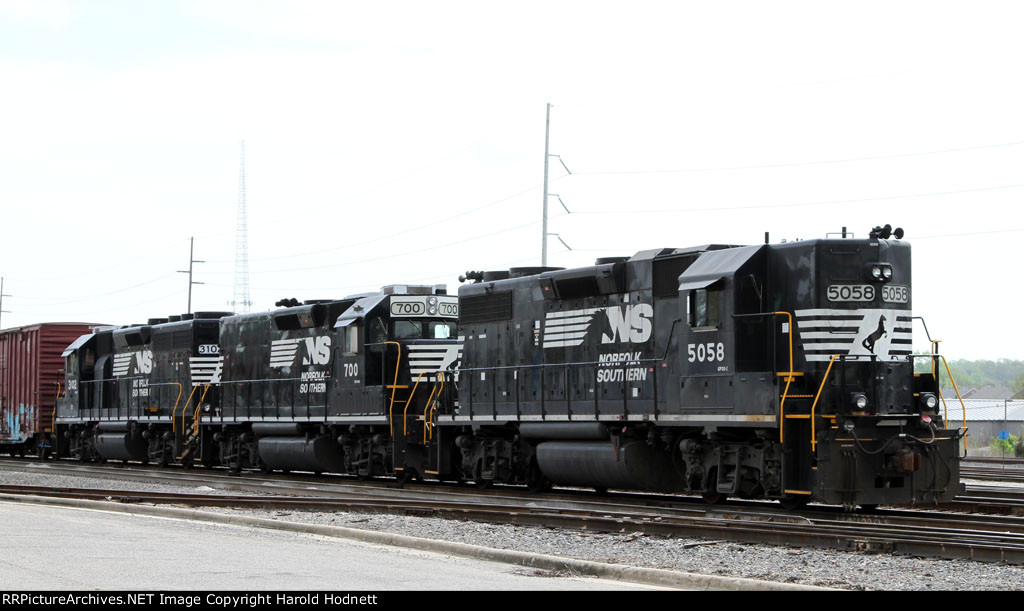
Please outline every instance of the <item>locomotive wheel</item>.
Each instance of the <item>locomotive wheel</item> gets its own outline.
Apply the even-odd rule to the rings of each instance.
[[[783,508],[790,511],[802,508],[808,504],[810,500],[809,496],[805,495],[788,495],[778,500]]]
[[[723,503],[727,500],[727,495],[716,491],[712,492],[706,492],[702,493],[702,498],[704,502],[710,505],[718,505]]]
[[[483,465],[482,460],[477,462],[474,468],[474,482],[477,488],[483,490],[491,487],[493,480],[485,480],[482,476],[482,471]]]
[[[258,461],[258,468],[262,473],[267,474],[271,473],[274,470],[268,465],[260,458]]]
[[[401,473],[397,476],[397,480],[400,485],[403,485],[412,481],[419,479],[418,475],[414,469],[409,467],[405,467]]]

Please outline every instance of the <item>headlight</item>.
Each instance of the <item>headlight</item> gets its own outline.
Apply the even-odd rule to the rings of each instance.
[[[437,313],[437,307],[433,305],[431,305],[428,309],[428,313],[431,315],[436,315]]]
[[[864,275],[865,279],[871,282],[889,282],[893,277],[893,270],[892,265],[880,262],[871,262],[864,265]]]
[[[855,393],[852,397],[852,402],[854,406],[859,410],[863,410],[868,406],[868,400],[865,394],[859,393]]]
[[[920,397],[920,401],[921,405],[924,409],[930,410],[934,410],[938,405],[939,401],[935,394],[931,393],[921,393]]]

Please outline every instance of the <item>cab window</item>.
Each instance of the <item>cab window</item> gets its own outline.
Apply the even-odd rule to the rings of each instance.
[[[369,343],[374,344],[379,344],[388,341],[388,336],[386,326],[380,318],[376,318],[370,323],[369,334]]]
[[[691,291],[688,305],[690,326],[695,328],[718,327],[721,323],[720,305],[721,301],[721,290],[698,289]]]
[[[455,336],[456,330],[456,322],[436,321],[434,322],[429,322],[427,328],[427,339],[449,339]]]
[[[394,333],[393,338],[397,340],[408,339],[419,339],[423,337],[423,329],[421,321],[409,320],[396,320],[394,323]]]
[[[353,355],[359,352],[359,336],[360,326],[356,323],[352,323],[344,328],[343,335],[343,352],[347,355]]]

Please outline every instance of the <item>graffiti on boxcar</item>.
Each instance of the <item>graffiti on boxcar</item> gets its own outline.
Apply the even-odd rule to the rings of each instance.
[[[35,406],[20,404],[17,409],[5,410],[3,413],[3,417],[0,421],[0,442],[9,442],[19,443],[25,441],[28,437],[29,424],[34,421],[35,410]]]

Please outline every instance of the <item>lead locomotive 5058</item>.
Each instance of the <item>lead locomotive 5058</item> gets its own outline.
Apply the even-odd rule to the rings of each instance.
[[[51,445],[59,456],[183,463],[380,476],[525,484],[539,490],[554,484],[701,494],[711,503],[729,496],[776,499],[790,506],[815,501],[851,507],[950,501],[960,490],[958,441],[967,431],[947,428],[937,378],[939,354],[912,355],[912,295],[910,245],[877,228],[869,239],[827,239],[742,247],[719,245],[646,251],[579,269],[523,268],[500,272],[470,272],[456,299],[439,287],[387,286],[382,292],[323,302],[292,303],[272,312],[239,316],[212,313],[96,332],[81,338],[66,350],[66,390],[58,405]]]

